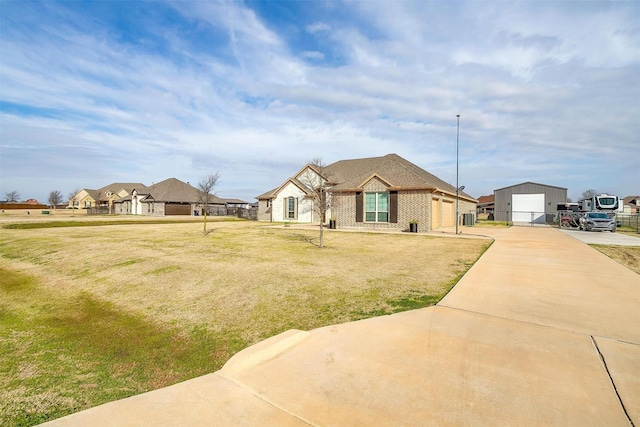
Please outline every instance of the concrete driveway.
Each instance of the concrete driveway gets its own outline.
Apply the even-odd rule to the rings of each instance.
[[[619,233],[613,233],[605,231],[585,231],[574,229],[559,229],[565,234],[588,244],[618,245],[621,246],[640,246],[640,234],[635,235],[631,235]]]
[[[176,425],[257,426],[513,426],[626,426],[640,424],[640,276],[563,232],[553,228],[512,227],[508,229],[480,230],[496,239],[491,247],[437,306],[307,331],[291,330],[245,349],[230,359],[221,371],[158,390],[103,405],[47,423],[51,426],[172,426]]]

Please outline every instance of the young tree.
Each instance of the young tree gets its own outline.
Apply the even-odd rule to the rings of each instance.
[[[207,235],[207,214],[208,206],[212,199],[215,193],[211,194],[220,178],[220,172],[214,172],[216,173],[211,173],[203,178],[198,184],[198,188],[200,191],[199,195],[198,200],[202,208],[204,223],[203,234]]]
[[[326,215],[331,207],[331,198],[329,192],[330,183],[329,182],[330,174],[325,163],[321,157],[314,157],[309,163],[320,178],[313,175],[308,175],[299,180],[312,192],[306,197],[312,200],[313,204],[313,209],[320,219],[319,232],[319,247],[324,247],[323,235],[324,233],[324,223],[326,220]]]
[[[52,209],[56,209],[56,206],[62,202],[63,198],[62,194],[59,190],[55,190],[50,192],[48,200],[49,204],[54,208]]]
[[[75,215],[76,203],[78,202],[76,198],[80,190],[78,189],[76,189],[76,190],[70,193],[69,192],[68,199],[70,203],[71,201],[72,209],[72,213],[73,217]]]
[[[19,201],[20,197],[20,194],[16,191],[13,191],[5,193],[6,198],[8,202],[15,202]]]

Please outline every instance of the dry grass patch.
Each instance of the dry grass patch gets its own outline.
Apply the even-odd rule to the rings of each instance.
[[[490,244],[489,240],[440,238],[421,235],[326,232],[324,250],[308,243],[318,232],[271,226],[250,222],[209,222],[212,232],[203,237],[200,222],[179,224],[146,224],[24,230],[0,229],[0,338],[0,384],[2,405],[0,423],[29,425],[108,401],[153,389],[217,370],[229,357],[244,347],[291,328],[307,330],[331,324],[431,305],[441,298]],[[21,410],[41,395],[40,409],[25,415]]]
[[[640,246],[620,246],[598,245],[591,245],[595,248],[609,257],[637,273],[640,274]]]

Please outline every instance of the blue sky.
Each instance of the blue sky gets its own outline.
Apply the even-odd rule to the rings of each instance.
[[[574,200],[587,188],[623,196],[640,194],[640,2],[612,1],[495,1],[251,1],[247,2],[135,1],[0,1],[0,199],[10,190],[44,202],[53,189],[67,195],[78,188],[98,188],[113,182],[141,182],[148,185],[172,177],[195,183],[214,170],[222,173],[217,195],[254,201],[254,197],[280,184],[312,158],[320,156],[325,162],[397,153],[449,183],[456,184],[456,114],[460,114],[459,181],[475,198],[503,187],[527,181],[565,187]]]

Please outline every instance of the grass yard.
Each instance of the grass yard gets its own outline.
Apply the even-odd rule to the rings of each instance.
[[[233,354],[250,345],[291,328],[307,330],[327,325],[433,305],[447,292],[488,247],[491,241],[478,239],[456,239],[423,235],[326,232],[324,250],[309,243],[318,232],[242,221],[214,222],[209,218],[209,235],[202,235],[202,222],[120,224],[29,229],[0,229],[0,426],[33,425],[106,402],[165,386],[218,370]]]
[[[601,245],[590,245],[607,256],[630,269],[639,274],[640,274],[640,246],[623,246]]]

